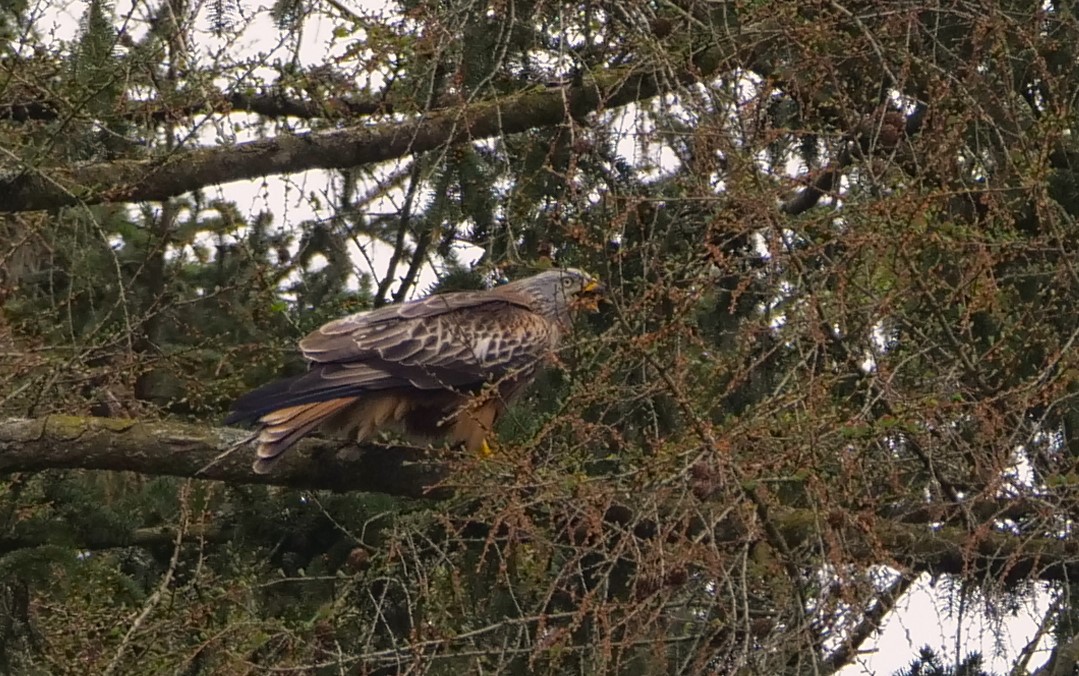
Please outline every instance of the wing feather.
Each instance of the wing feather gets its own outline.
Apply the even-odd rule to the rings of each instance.
[[[282,409],[400,387],[433,390],[477,391],[487,383],[530,374],[537,363],[548,354],[558,340],[558,326],[528,308],[520,298],[492,291],[448,294],[358,314],[330,322],[301,340],[300,348],[311,363],[308,373],[259,388],[236,401],[227,423],[287,414]]]
[[[258,421],[256,472],[268,472],[279,456],[305,434],[315,429],[331,427],[353,432],[362,440],[388,424],[403,424],[409,431],[424,434],[447,434],[471,447],[481,446],[501,410],[521,391],[543,359],[557,346],[561,324],[532,309],[530,298],[508,286],[490,291],[450,293],[352,315],[329,322],[300,341],[300,348],[310,367],[306,373],[267,384],[239,398],[225,422]],[[481,405],[459,409],[482,391]],[[497,386],[493,392],[484,390],[491,382]]]
[[[379,362],[390,365],[423,365],[474,370],[479,366],[498,366],[524,359],[535,359],[552,345],[557,327],[543,317],[520,305],[496,297],[483,302],[476,301],[444,312],[429,311],[419,316],[380,316],[373,320],[368,315],[383,312],[365,313],[333,321],[304,338],[299,345],[305,357],[316,364],[366,363],[376,366]]]

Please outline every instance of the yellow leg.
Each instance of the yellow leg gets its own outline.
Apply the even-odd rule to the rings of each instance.
[[[486,439],[482,439],[479,450],[479,454],[481,458],[488,458],[492,456],[494,452],[491,447],[488,443]]]

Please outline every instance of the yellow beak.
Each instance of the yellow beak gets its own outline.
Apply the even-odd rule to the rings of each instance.
[[[577,294],[576,307],[590,312],[594,312],[598,311],[600,302],[605,298],[606,287],[598,281],[593,279],[584,284],[579,294]]]

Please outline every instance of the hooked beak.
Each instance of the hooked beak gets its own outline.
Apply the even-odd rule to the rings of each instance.
[[[582,288],[578,296],[578,306],[588,311],[593,312],[598,311],[600,302],[606,298],[606,288],[603,284],[596,280],[589,280]]]
[[[605,295],[606,288],[603,284],[596,280],[591,280],[586,283],[582,289],[583,294]]]

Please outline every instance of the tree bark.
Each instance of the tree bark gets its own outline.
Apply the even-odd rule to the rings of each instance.
[[[351,446],[338,441],[305,438],[280,459],[271,474],[256,474],[251,467],[253,455],[248,445],[237,446],[248,434],[240,430],[215,428],[173,422],[52,415],[37,419],[0,420],[0,473],[55,469],[80,469],[130,471],[146,474],[208,479],[243,484],[269,484],[295,488],[377,492],[415,498],[445,496],[449,491],[436,486],[446,472],[423,448],[365,445],[356,459],[338,458],[337,451]]]

